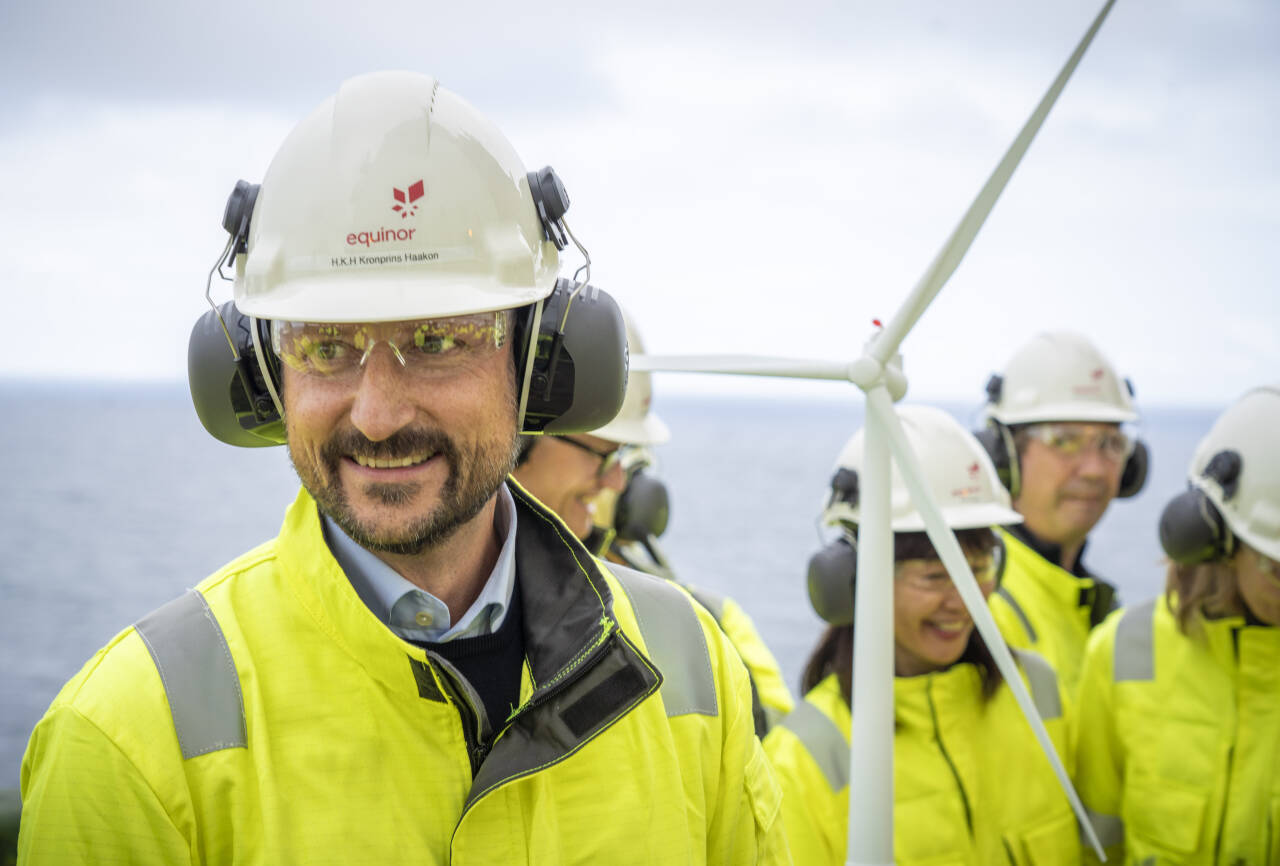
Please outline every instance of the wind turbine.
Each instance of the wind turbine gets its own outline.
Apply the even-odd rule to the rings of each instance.
[[[893,540],[890,524],[890,457],[895,459],[932,542],[1056,774],[1089,841],[1101,859],[1105,859],[1098,837],[1046,732],[1039,715],[955,537],[945,523],[892,405],[907,392],[898,347],[958,266],[1116,0],[1107,0],[967,211],[892,319],[870,338],[861,357],[849,363],[741,355],[673,356],[637,355],[630,360],[632,370],[688,372],[849,381],[864,392],[866,403],[864,477],[860,479],[861,521],[858,538],[856,600],[854,625],[852,718],[847,863],[851,866],[887,866],[893,862]]]

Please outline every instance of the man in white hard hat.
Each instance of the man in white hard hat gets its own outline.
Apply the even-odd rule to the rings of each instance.
[[[1004,583],[991,600],[992,613],[1011,646],[1035,649],[1050,661],[1070,688],[1077,682],[1087,635],[1116,605],[1115,586],[1091,573],[1082,561],[1087,538],[1114,498],[1136,495],[1146,477],[1146,448],[1121,426],[1137,421],[1130,383],[1118,376],[1109,361],[1084,337],[1067,331],[1040,334],[1016,352],[1000,375],[993,375],[988,385],[987,428],[978,434],[1010,491],[1024,522],[1003,532],[1009,559]]]
[[[625,380],[625,335],[616,304],[597,289],[556,279],[568,199],[551,169],[528,174],[503,135],[464,101],[428,77],[400,71],[353,78],[290,133],[258,188],[238,184],[224,219],[236,270],[235,302],[206,315],[191,336],[192,397],[208,431],[234,445],[285,443],[304,486],[275,539],[241,557],[117,636],[64,688],[33,733],[22,768],[21,861],[33,863],[789,863],[778,813],[779,792],[753,729],[749,677],[709,613],[669,583],[643,575],[609,573],[545,507],[506,481],[521,432],[574,433],[599,427],[619,409]]]
[[[657,548],[653,531],[641,541],[652,556],[642,559],[634,554],[635,541],[618,539],[613,520],[638,487],[649,489],[662,483],[644,473],[644,452],[670,439],[670,429],[652,409],[652,386],[649,372],[631,372],[621,410],[608,424],[585,435],[528,437],[513,475],[522,486],[559,515],[578,538],[589,543],[596,531],[604,537],[596,543],[605,559],[675,581],[676,576]],[[792,710],[793,701],[777,662],[748,615],[732,598],[681,583],[714,617],[739,652],[751,678],[756,733],[763,737],[772,723]],[[645,348],[633,318],[623,309],[630,356],[642,355]],[[664,487],[661,491],[663,504],[667,501]]]

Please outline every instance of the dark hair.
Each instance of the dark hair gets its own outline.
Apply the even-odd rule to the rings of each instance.
[[[806,693],[832,673],[837,674],[846,703],[851,702],[852,656],[853,626],[829,626],[819,640],[805,666],[801,682],[801,694]],[[957,663],[972,663],[978,668],[982,681],[982,697],[987,701],[994,695],[1002,681],[1002,677],[988,648],[975,628]],[[939,559],[935,548],[925,532],[894,533],[894,563],[910,559]],[[992,552],[997,542],[994,533],[986,528],[957,530],[956,535],[962,549],[968,555]]]
[[[1199,618],[1211,618],[1229,613],[1237,607],[1240,598],[1236,574],[1231,560],[1182,565],[1169,560],[1167,567],[1165,596],[1181,631],[1188,636],[1199,629]]]

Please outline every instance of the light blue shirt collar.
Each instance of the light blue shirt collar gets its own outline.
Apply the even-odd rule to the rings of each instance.
[[[328,516],[322,515],[324,534],[331,551],[359,596],[372,612],[397,635],[411,641],[441,642],[463,637],[473,637],[492,633],[500,626],[510,605],[515,585],[514,553],[515,549],[516,517],[514,501],[505,483],[499,487],[493,526],[503,540],[497,561],[479,595],[456,624],[452,623],[448,608],[440,599],[411,583],[372,553],[347,536]]]

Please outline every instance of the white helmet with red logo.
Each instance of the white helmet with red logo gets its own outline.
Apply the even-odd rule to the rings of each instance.
[[[519,307],[549,296],[555,284],[559,261],[554,243],[545,237],[523,164],[502,133],[468,104],[429,76],[408,72],[379,72],[351,79],[293,130],[268,168],[253,208],[245,254],[236,257],[235,304],[242,313],[258,318],[331,322],[417,319]]]
[[[651,409],[652,396],[651,373],[632,370],[629,374],[624,400],[617,416],[609,424],[591,432],[595,436],[622,444],[643,445],[657,445],[667,442],[670,438],[669,428]],[[643,354],[644,349],[642,341],[633,319],[624,307],[622,312],[626,330],[629,356]]]
[[[1022,522],[1021,516],[1011,508],[1009,493],[1000,481],[990,458],[981,444],[952,417],[940,409],[924,406],[903,406],[896,409],[909,442],[923,468],[926,482],[940,508],[947,525],[953,530],[988,527]],[[863,469],[864,430],[859,430],[845,445],[838,458],[831,492],[822,515],[828,525],[859,523],[860,501],[858,481]],[[895,459],[891,468],[891,527],[895,533],[924,531],[924,521],[912,500]]]
[[[1089,340],[1078,334],[1067,332],[1041,333],[1025,345],[1009,360],[1002,375],[993,376],[987,388],[989,401],[985,408],[986,415],[1007,426],[1050,421],[1121,423],[1137,421],[1138,415],[1133,406],[1131,384],[1118,376],[1110,363]]]

